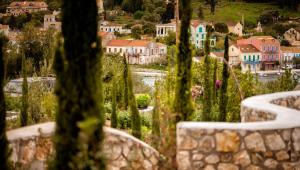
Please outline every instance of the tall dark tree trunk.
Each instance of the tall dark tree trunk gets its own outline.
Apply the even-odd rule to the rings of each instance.
[[[102,54],[101,43],[97,37],[97,14],[98,10],[96,0],[63,0],[62,5],[62,34],[64,39],[63,44],[63,49],[58,48],[56,52],[54,68],[57,74],[56,89],[56,93],[58,97],[58,111],[56,121],[56,130],[55,147],[56,153],[53,168],[59,170],[63,169],[66,170],[71,169],[79,163],[84,163],[84,169],[91,169],[92,166],[97,169],[105,169],[105,165],[102,157],[98,154],[101,150],[101,143],[104,137],[102,126],[104,125],[103,110],[102,82],[99,81],[102,73],[101,60]],[[79,135],[80,130],[85,134],[87,138],[85,142],[87,146],[86,151],[89,162],[81,162],[74,159],[78,154],[80,150]],[[89,133],[86,133],[81,126],[81,130],[77,124],[87,121]]]
[[[192,52],[190,48],[190,34],[189,30],[191,17],[192,13],[191,0],[182,0],[181,3],[182,10],[183,10],[181,22],[180,38],[180,42],[178,48],[179,52],[177,56],[177,75],[174,105],[174,111],[176,114],[175,122],[184,121],[190,120],[190,116],[191,116],[194,110],[192,101],[191,88],[192,80],[191,82],[192,76],[191,70],[192,66]]]
[[[222,82],[220,93],[220,98],[219,107],[220,117],[219,121],[226,122],[227,114],[227,107],[228,99],[227,88],[229,76],[229,72],[227,63],[228,63],[229,57],[228,53],[229,43],[228,36],[226,36],[224,44],[225,48],[224,57],[224,59],[226,62],[223,62]]]
[[[157,150],[160,145],[160,136],[161,138],[160,129],[160,105],[159,88],[159,82],[155,82],[155,88],[154,103],[154,107],[152,115],[152,144]]]
[[[205,73],[204,81],[204,85],[203,104],[203,109],[202,120],[205,121],[211,121],[212,119],[211,113],[212,105],[212,89],[211,70],[211,60],[209,56],[210,54],[210,44],[211,28],[209,25],[207,28],[207,34],[205,44],[205,50],[204,67]]]
[[[3,87],[4,89],[4,41],[5,43],[3,35],[0,35],[0,155],[1,169],[5,170],[9,170],[9,159],[10,155],[9,151],[8,142],[6,134],[6,116],[5,101]]]

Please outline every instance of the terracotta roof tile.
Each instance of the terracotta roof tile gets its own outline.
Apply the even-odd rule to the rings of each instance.
[[[300,53],[300,48],[296,47],[291,47],[281,46],[281,51],[284,52]]]
[[[48,6],[45,2],[39,1],[41,2],[28,1],[25,1],[21,2],[13,2],[7,7],[14,8],[18,7],[22,8],[27,7],[44,8],[47,8]]]
[[[260,52],[257,48],[250,44],[246,44],[248,45],[240,45],[236,46],[240,49],[241,52],[246,53],[255,53]]]

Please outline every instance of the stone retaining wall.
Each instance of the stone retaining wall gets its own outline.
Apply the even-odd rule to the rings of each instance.
[[[182,122],[177,125],[177,161],[179,170],[197,169],[212,170],[263,170],[267,169],[284,170],[300,170],[300,110],[294,110],[300,107],[300,92],[286,92],[249,98],[242,103],[241,115],[243,123],[210,123]]]
[[[12,150],[12,154],[11,159],[14,163],[15,169],[19,169],[42,170],[47,168],[47,161],[50,156],[53,155],[53,148],[52,137],[54,133],[54,123],[46,123],[14,130],[7,132],[8,137]],[[108,128],[103,128],[106,136],[103,146],[104,151],[106,156],[108,170],[117,170],[123,168],[133,170],[154,170],[158,169],[159,153],[151,147],[145,143],[123,132],[114,129]]]

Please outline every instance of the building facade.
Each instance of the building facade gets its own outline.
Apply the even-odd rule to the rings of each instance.
[[[274,70],[278,68],[279,67],[280,55],[281,55],[280,48],[280,44],[279,40],[276,39],[271,36],[253,36],[247,39],[243,39],[237,40],[237,45],[248,45],[246,44],[252,45],[256,48],[261,52],[261,58],[262,70]]]
[[[176,32],[176,23],[174,22],[170,22],[172,23],[164,24],[157,24],[156,27],[156,37],[165,37],[169,35],[167,34],[171,31],[172,32]]]
[[[48,9],[48,5],[45,2],[41,1],[24,1],[20,2],[13,2],[6,8],[6,12],[7,14],[17,16],[25,13],[29,13],[42,11],[46,11]]]
[[[63,23],[56,21],[56,16],[58,16],[54,13],[50,15],[45,15],[44,18],[44,29],[54,29],[58,31],[61,31],[61,24]]]
[[[240,22],[236,23],[230,22],[228,23],[227,24],[229,33],[232,33],[239,36],[243,36],[243,26]]]
[[[193,20],[192,19],[190,28],[191,30],[191,43],[195,45],[195,47],[199,49],[203,49],[205,45],[206,37],[207,33],[206,28],[207,24],[203,23],[198,20]],[[216,43],[216,39],[215,37],[211,37],[210,40],[210,45],[211,47],[215,47]]]
[[[281,62],[283,65],[286,64],[293,64],[294,59],[300,59],[300,48],[294,47],[286,47],[282,46],[281,49]]]
[[[110,22],[106,21],[99,21],[100,23],[99,22],[100,28],[99,26],[99,31],[106,32],[110,32],[114,33],[117,32],[123,34],[127,34],[131,33],[131,30],[129,29],[125,29],[124,30],[123,25]]]
[[[288,41],[292,46],[299,46],[300,48],[300,27],[296,27],[298,28],[292,28],[285,32],[284,35],[284,39]]]
[[[100,31],[99,33],[98,31],[98,36],[101,37],[102,48],[103,47],[105,48],[107,45],[109,41],[114,40],[116,39],[116,35],[115,37],[114,33],[110,32],[106,32]]]
[[[106,47],[106,53],[109,53],[118,54],[122,56],[125,55],[127,58],[129,64],[148,64],[152,63],[157,62],[163,58],[166,57],[167,53],[167,46],[163,44],[144,40],[112,40],[110,41],[109,41]]]

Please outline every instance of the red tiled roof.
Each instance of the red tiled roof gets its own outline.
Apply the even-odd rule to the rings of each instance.
[[[281,46],[281,51],[284,52],[300,53],[300,48],[296,47],[291,47]]]
[[[21,7],[19,8],[28,7],[32,7],[41,8],[48,7],[48,6],[45,2],[39,1],[41,2],[29,1],[25,1],[21,2],[13,2],[7,7],[12,8]]]
[[[218,57],[224,57],[224,52],[210,52],[213,54]]]
[[[236,46],[240,49],[241,52],[246,53],[255,53],[260,52],[257,48],[250,44],[245,44],[247,45],[240,45]]]
[[[140,47],[144,47],[148,45],[148,44],[152,42],[144,40],[112,40],[110,41],[109,41],[107,46],[131,46],[136,47],[136,46]]]
[[[9,25],[4,25],[0,24],[0,29],[9,29]]]

